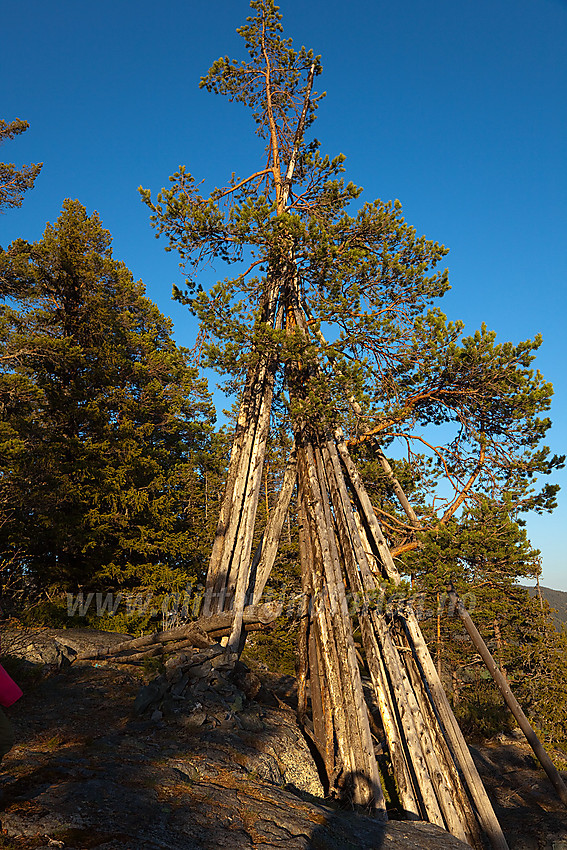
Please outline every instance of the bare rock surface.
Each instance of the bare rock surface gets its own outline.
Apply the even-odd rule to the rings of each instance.
[[[560,800],[522,733],[518,730],[514,735],[501,735],[495,740],[471,747],[473,757],[493,804],[495,812],[501,824],[512,850],[567,850],[567,810]],[[562,773],[563,779],[567,781],[565,754],[547,749],[550,755]]]
[[[94,650],[104,647],[117,645],[131,638],[131,636],[117,633],[85,628],[57,629],[44,627],[23,629],[7,628],[2,629],[2,652],[32,663],[65,666],[65,662],[72,662],[77,654]]]
[[[384,826],[372,818],[331,807],[324,798],[318,773],[291,709],[274,694],[273,681],[242,669],[231,681],[214,676],[214,667],[197,679],[180,700],[174,700],[170,691],[150,702],[141,713],[134,713],[135,699],[156,675],[109,662],[82,662],[63,669],[40,665],[43,674],[33,685],[24,683],[25,695],[10,711],[18,743],[3,761],[0,785],[4,796],[0,847],[30,849],[61,847],[76,850],[205,850],[216,848],[281,850],[457,850],[466,846],[431,824],[390,821]],[[510,843],[512,850],[566,850],[558,843],[567,833],[565,819],[550,808],[549,792],[541,785],[542,800],[536,801],[540,843]],[[477,759],[492,758],[494,789],[501,815],[515,817],[522,802],[505,796],[508,792],[497,783],[498,751],[487,756],[478,751]],[[532,778],[539,775],[532,765],[526,767]],[[517,841],[532,834],[525,829]]]

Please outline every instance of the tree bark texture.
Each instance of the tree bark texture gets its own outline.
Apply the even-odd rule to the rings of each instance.
[[[368,665],[388,744],[402,805],[409,816],[421,816],[444,827],[461,839],[476,847],[480,846],[478,823],[490,839],[494,848],[504,849],[506,843],[460,731],[460,750],[455,754],[433,698],[429,679],[431,674],[413,661],[417,646],[422,656],[426,655],[436,676],[435,668],[413,612],[408,613],[414,627],[411,641],[405,641],[401,650],[391,631],[394,619],[373,609],[367,601],[377,597],[380,577],[399,583],[400,579],[361,481],[339,431],[333,440],[327,440],[323,452],[326,462],[326,475],[334,498],[333,511],[345,559],[345,566],[353,598],[365,600],[357,615]],[[461,780],[463,757],[467,763],[467,772],[476,793],[470,794],[467,782]],[[458,731],[458,726],[447,701],[446,706]]]
[[[319,447],[313,445],[307,434],[303,433],[298,442],[298,475],[299,489],[302,494],[312,551],[302,564],[302,569],[311,570],[311,584],[313,588],[313,601],[310,627],[314,632],[323,665],[325,680],[321,691],[332,707],[332,714],[337,749],[335,766],[329,780],[332,786],[334,777],[339,791],[351,794],[354,804],[371,806],[380,812],[386,812],[367,714],[346,596],[343,574],[328,491],[321,477],[321,460]]]

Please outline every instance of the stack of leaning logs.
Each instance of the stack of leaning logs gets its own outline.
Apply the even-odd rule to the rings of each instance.
[[[506,850],[507,844],[447,698],[411,607],[388,615],[372,603],[380,596],[384,581],[397,584],[401,581],[372,506],[339,428],[328,432],[321,423],[296,422],[295,444],[275,508],[271,512],[259,546],[252,554],[252,539],[269,427],[276,359],[268,350],[249,371],[243,394],[229,466],[228,478],[208,573],[202,614],[206,616],[230,613],[234,621],[226,650],[238,654],[242,647],[242,629],[245,606],[259,602],[276,555],[279,538],[292,493],[297,487],[303,602],[299,641],[298,712],[324,763],[329,790],[386,819],[386,807],[363,688],[349,604],[358,599],[356,618],[361,632],[364,661],[369,672],[374,701],[379,708],[391,766],[404,816],[437,824],[476,849],[483,847],[483,833],[495,850]],[[303,330],[307,322],[297,303],[280,297],[284,287],[271,286],[263,308],[267,323],[277,329],[284,323]],[[305,724],[309,707],[312,719]]]
[[[340,432],[326,438],[306,430],[297,441],[300,545],[306,616],[300,633],[299,712],[306,714],[306,684],[309,680],[314,741],[325,762],[327,774],[349,791],[355,803],[373,805],[379,814],[385,810],[358,663],[349,606],[354,607],[375,701],[378,705],[400,802],[406,817],[427,820],[442,827],[473,847],[483,847],[481,835],[484,831],[494,848],[506,848],[506,842],[448,701],[411,607],[386,614],[379,603],[384,578],[397,585],[401,581],[365,490]]]

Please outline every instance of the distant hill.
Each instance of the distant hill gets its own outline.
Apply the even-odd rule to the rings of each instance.
[[[540,585],[541,592],[543,597],[550,605],[554,609],[553,616],[554,620],[558,628],[563,624],[567,625],[567,592],[551,589]],[[532,596],[536,596],[537,590],[536,586],[527,588]]]

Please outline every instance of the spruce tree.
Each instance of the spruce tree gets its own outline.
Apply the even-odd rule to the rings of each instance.
[[[112,259],[110,232],[104,230],[96,213],[89,215],[78,201],[66,201],[57,223],[48,225],[41,241],[31,244],[19,239],[0,255],[0,275],[4,298],[0,316],[1,348],[0,402],[1,406],[0,547],[15,568],[41,586],[107,588],[148,586],[155,589],[202,576],[208,547],[204,479],[214,414],[206,384],[188,363],[187,353],[172,340],[172,325],[149,299],[124,264]]]

